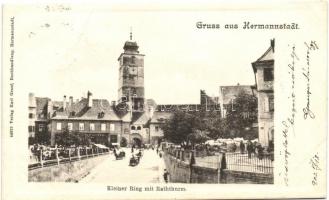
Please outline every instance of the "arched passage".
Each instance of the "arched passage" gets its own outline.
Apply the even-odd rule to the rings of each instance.
[[[134,146],[139,148],[140,146],[141,148],[142,143],[141,139],[136,137],[134,138],[133,139],[133,144]]]
[[[141,135],[137,133],[133,133],[130,138],[131,138],[130,143],[131,145],[137,147],[141,147],[143,143],[143,140]]]

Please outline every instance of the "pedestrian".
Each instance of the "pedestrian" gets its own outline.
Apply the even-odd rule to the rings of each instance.
[[[235,152],[237,148],[237,146],[234,142],[232,145],[232,151]]]
[[[274,150],[274,145],[273,140],[270,140],[269,143],[268,148],[268,152],[273,152]]]
[[[134,151],[134,146],[132,146],[131,151],[132,154]]]
[[[159,152],[159,157],[162,158],[162,154],[163,153]]]
[[[159,149],[157,147],[156,151],[157,155],[159,153]]]
[[[244,141],[240,141],[240,150],[241,154],[243,154],[245,150],[245,146],[243,142]]]
[[[250,159],[251,157],[251,155],[253,151],[253,146],[250,140],[248,140],[247,145],[248,158]]]
[[[262,160],[264,155],[263,152],[264,148],[262,147],[260,143],[257,145],[258,158],[261,160]]]
[[[166,183],[168,183],[168,179],[170,174],[169,173],[166,169],[164,169],[164,173],[163,176]]]

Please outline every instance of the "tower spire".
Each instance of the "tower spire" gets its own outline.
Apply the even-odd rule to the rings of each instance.
[[[132,27],[130,27],[130,39],[132,42]]]

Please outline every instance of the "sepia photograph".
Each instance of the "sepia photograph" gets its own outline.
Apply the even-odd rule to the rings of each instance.
[[[243,71],[246,80],[254,80],[254,83],[241,80],[236,76],[229,74],[225,78],[227,82],[236,83],[231,85],[222,84],[221,77],[207,81],[212,85],[217,85],[212,95],[207,94],[207,88],[193,87],[195,93],[199,95],[199,102],[194,103],[178,101],[173,101],[167,105],[157,101],[157,93],[153,94],[154,86],[148,84],[149,75],[155,83],[158,75],[144,74],[157,63],[143,61],[153,55],[143,51],[143,44],[134,39],[133,28],[129,31],[110,34],[127,36],[127,40],[122,42],[122,48],[113,51],[121,51],[119,55],[107,55],[106,59],[114,60],[111,56],[117,58],[117,62],[110,65],[116,78],[105,81],[95,78],[96,83],[85,88],[85,95],[80,97],[73,96],[75,88],[67,86],[61,100],[44,94],[31,92],[29,96],[28,117],[29,115],[28,140],[30,161],[28,167],[29,181],[97,182],[150,183],[172,182],[185,183],[214,183],[218,184],[237,183],[273,184],[274,140],[274,88],[274,62],[275,38],[257,42],[264,45],[264,52],[256,52],[251,55],[258,53],[258,57],[242,58],[250,63],[241,63],[237,66],[229,66],[238,72],[240,66],[246,67]],[[117,96],[112,99],[99,98],[96,94],[107,96],[100,90],[91,86],[101,84],[110,91],[109,85],[116,85]],[[172,90],[165,95],[176,96],[177,90],[166,85],[166,81],[155,85],[163,84],[161,89]],[[102,77],[101,70],[79,76],[82,82],[92,75]],[[217,63],[219,67],[225,65],[216,57],[212,57],[213,61],[199,59],[199,62]],[[181,55],[166,57],[167,66],[179,59]],[[66,76],[74,76],[70,66],[63,65]],[[99,66],[92,64],[83,69],[87,72],[96,70]],[[193,66],[193,61],[187,54],[184,63]],[[166,56],[166,51],[162,52],[160,42],[156,53]],[[91,52],[86,48],[83,53],[88,54],[104,54],[104,52]],[[169,40],[166,35],[156,34],[159,40]],[[231,53],[221,52],[222,57],[235,57]],[[62,76],[47,81],[63,82],[68,80],[61,80]],[[121,171],[121,175],[114,173],[104,173],[108,170]],[[204,49],[195,49],[194,54],[201,54]],[[243,50],[235,54],[246,57]],[[173,69],[173,75],[180,73]],[[63,87],[53,88],[60,91]],[[217,42],[210,45],[218,46]],[[218,47],[217,52],[223,51]],[[115,48],[112,46],[104,48]]]

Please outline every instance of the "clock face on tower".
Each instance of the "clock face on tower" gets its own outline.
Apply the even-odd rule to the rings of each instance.
[[[132,75],[136,75],[137,76],[138,72],[137,74],[138,70],[137,67],[131,66],[129,66],[129,74]]]

